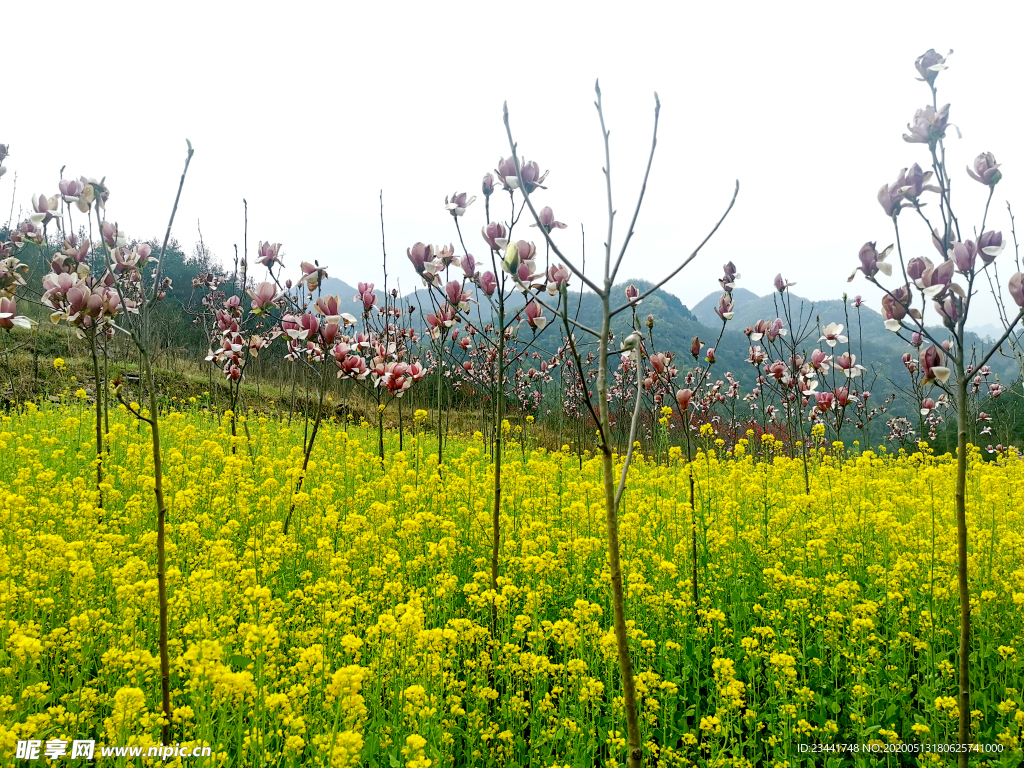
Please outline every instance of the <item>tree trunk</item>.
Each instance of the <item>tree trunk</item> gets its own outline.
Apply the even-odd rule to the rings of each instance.
[[[604,437],[601,444],[606,508],[606,519],[612,592],[614,628],[622,680],[627,727],[628,747],[627,767],[640,768],[643,754],[638,722],[635,686],[626,626],[617,514],[615,499],[614,466],[610,441],[610,423],[608,401],[608,351],[610,331],[610,304],[607,292],[602,296],[604,315],[599,345],[597,391],[599,411]],[[642,396],[638,390],[637,397]]]
[[[498,588],[497,581],[499,564],[500,534],[501,475],[502,463],[502,421],[504,417],[503,387],[504,365],[504,300],[499,294],[499,346],[497,354],[496,409],[496,428],[494,448],[494,498],[492,512],[491,587],[497,595]],[[492,633],[497,637],[497,610],[495,601],[492,605]]]
[[[317,412],[311,435],[307,439],[302,471],[296,483],[293,496],[301,490],[310,458],[318,431],[322,420],[325,383],[323,379],[326,377],[327,365],[324,366],[319,388],[319,396]],[[294,497],[286,517],[283,529],[283,535],[287,536],[291,519],[295,508]]]
[[[958,557],[957,568],[961,617],[959,656],[959,741],[962,746],[968,744],[970,737],[970,691],[969,668],[970,636],[970,602],[967,567],[966,481],[967,458],[967,378],[961,360],[957,363],[958,393],[957,426],[958,437],[957,460],[956,500],[957,551]],[[960,752],[958,763],[962,768],[968,766],[968,752]]]
[[[166,509],[163,491],[161,450],[158,417],[158,405],[154,379],[147,351],[140,347],[140,355],[149,388],[150,420],[154,467],[154,491],[157,507],[157,548],[158,562],[157,567],[159,614],[159,648],[161,676],[162,708],[165,722],[162,728],[162,743],[171,744],[170,729],[172,713],[170,699],[168,640],[168,610],[166,582],[165,529]]]
[[[96,344],[96,334],[95,329],[89,332],[89,338],[94,374],[96,454],[97,458],[97,473],[96,484],[98,495],[98,508],[103,509],[103,499],[101,485],[103,481],[103,402],[101,394],[101,379]]]

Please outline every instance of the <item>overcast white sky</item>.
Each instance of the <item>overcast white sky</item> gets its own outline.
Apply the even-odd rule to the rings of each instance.
[[[156,237],[166,225],[189,137],[196,150],[173,233],[188,248],[197,240],[196,220],[215,255],[227,261],[243,233],[242,197],[249,201],[250,255],[259,239],[283,242],[287,267],[316,257],[346,282],[382,279],[377,191],[383,188],[389,260],[407,288],[415,282],[404,252],[414,241],[451,242],[457,237],[443,199],[455,190],[479,193],[480,177],[509,152],[500,112],[507,99],[520,152],[550,171],[547,189],[536,196],[571,227],[557,235],[575,253],[583,222],[593,265],[606,228],[601,139],[593,103],[593,80],[600,77],[612,144],[612,178],[623,235],[648,153],[655,89],[663,102],[659,143],[644,208],[621,276],[654,279],[692,249],[725,208],[737,177],[742,187],[735,210],[695,264],[666,286],[690,305],[714,289],[722,262],[735,261],[744,287],[764,295],[779,270],[798,283],[797,293],[831,299],[848,289],[879,305],[877,291],[859,279],[851,288],[845,283],[864,241],[892,242],[892,228],[874,197],[879,187],[915,161],[926,164],[927,148],[902,142],[904,126],[928,99],[926,85],[915,80],[914,59],[927,48],[956,51],[937,85],[964,137],[947,140],[955,205],[963,223],[979,224],[986,190],[962,170],[981,151],[992,151],[1004,166],[989,222],[1009,234],[1006,198],[1024,210],[1019,53],[1009,36],[1024,20],[1020,3],[692,3],[562,3],[549,1],[505,4],[398,3],[89,3],[8,3],[4,10],[4,69],[10,97],[0,124],[0,143],[10,143],[9,173],[0,180],[0,209],[6,222],[15,170],[18,175],[15,214],[33,192],[55,194],[61,165],[68,175],[105,176],[113,192],[108,211],[131,236]],[[463,218],[468,248],[482,257],[482,197]],[[932,254],[925,229],[907,215],[907,255]]]

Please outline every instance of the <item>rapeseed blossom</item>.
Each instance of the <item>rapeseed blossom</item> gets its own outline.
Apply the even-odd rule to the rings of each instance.
[[[213,748],[215,764],[283,766],[610,765],[624,754],[623,705],[611,622],[600,459],[516,446],[504,467],[502,571],[494,590],[489,575],[492,470],[482,436],[453,438],[439,478],[434,445],[415,435],[391,435],[384,465],[377,461],[376,425],[325,423],[300,493],[292,494],[302,458],[301,429],[249,412],[251,455],[216,414],[184,402],[161,419],[168,506],[168,590],[174,739]],[[804,492],[803,461],[778,454],[767,462],[708,442],[693,458],[695,514],[689,508],[689,473],[683,452],[670,448],[661,459],[635,454],[620,513],[627,614],[645,752],[667,766],[700,765],[815,764],[798,742],[955,742],[958,712],[955,655],[958,637],[952,456],[831,451],[815,453],[809,497]],[[124,410],[111,412],[101,511],[91,477],[92,457],[76,404],[0,417],[0,684],[0,754],[12,754],[18,739],[89,738],[144,745],[157,743],[162,724],[157,633],[152,452]],[[978,652],[972,718],[977,742],[1003,745],[1004,754],[979,755],[979,765],[1014,765],[1024,729],[1024,630],[1018,617],[1024,602],[1024,461],[1012,450],[988,462],[972,447],[968,483],[974,642]],[[283,520],[294,501],[294,528],[284,537]],[[697,563],[692,562],[692,525],[697,527]],[[695,565],[700,603],[692,603]]]

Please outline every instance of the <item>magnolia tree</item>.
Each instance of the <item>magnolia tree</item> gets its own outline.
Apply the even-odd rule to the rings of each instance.
[[[266,316],[255,312],[245,313],[241,296],[236,293],[229,295],[219,289],[225,280],[212,273],[207,273],[193,279],[193,287],[206,289],[207,293],[202,300],[203,307],[212,312],[212,328],[210,340],[210,348],[205,360],[217,366],[221,371],[228,390],[228,398],[232,436],[237,437],[238,414],[242,408],[242,385],[245,374],[250,365],[258,359],[260,351],[265,349],[283,332],[277,324],[268,322]],[[248,423],[243,420],[249,453],[252,459],[252,447],[249,441]],[[245,286],[246,259],[242,259],[242,286]],[[233,442],[231,447],[234,454],[236,447]]]
[[[101,491],[103,450],[101,416],[101,391],[105,386],[100,377],[97,353],[97,340],[117,331],[129,336],[139,352],[144,385],[149,395],[147,408],[124,399],[120,375],[112,382],[115,394],[130,413],[150,426],[151,434],[157,525],[157,572],[162,712],[162,741],[170,743],[171,716],[165,540],[167,510],[164,496],[157,393],[149,354],[152,312],[170,287],[170,281],[162,276],[161,268],[193,150],[189,142],[185,164],[163,242],[158,256],[148,244],[131,244],[116,223],[106,220],[109,191],[104,181],[84,178],[60,181],[60,194],[52,197],[40,196],[33,200],[34,213],[11,237],[16,247],[45,246],[47,227],[54,222],[62,229],[65,216],[68,230],[73,230],[72,210],[82,213],[93,236],[81,241],[71,233],[64,237],[62,249],[49,260],[50,271],[43,279],[42,303],[50,309],[53,323],[66,322],[90,343],[96,382],[97,488]]]
[[[962,211],[954,207],[951,176],[946,161],[945,138],[949,128],[950,104],[938,105],[936,79],[947,66],[947,57],[929,49],[914,62],[920,78],[930,91],[931,103],[916,111],[903,139],[926,150],[925,170],[918,162],[900,172],[895,182],[882,185],[877,198],[894,228],[896,260],[891,259],[894,245],[878,250],[874,241],[860,248],[858,272],[883,291],[882,306],[886,327],[908,343],[917,378],[915,384],[945,396],[957,419],[957,474],[955,494],[958,576],[961,617],[959,657],[959,741],[965,746],[970,740],[970,601],[968,575],[966,482],[968,417],[973,384],[980,384],[989,360],[1012,341],[1024,311],[1024,279],[1019,262],[1009,279],[1000,278],[997,259],[1004,247],[1003,233],[986,228],[995,189],[1003,174],[992,153],[982,152],[966,170],[969,178],[989,190],[978,227],[973,232],[961,223]],[[965,329],[982,287],[987,285],[1004,328],[1003,335],[986,349],[970,342]],[[900,225],[908,215],[923,226],[937,257],[906,257],[909,227]],[[929,394],[921,399],[921,411],[931,411],[938,399]],[[942,329],[927,324],[926,316],[931,310]],[[960,766],[967,766],[967,752],[960,752]]]
[[[26,278],[29,272],[29,266],[16,257],[20,245],[30,242],[42,247],[46,242],[45,232],[40,231],[34,220],[29,220],[10,233],[8,242],[0,243],[0,330],[3,341],[4,363],[10,383],[10,396],[15,408],[18,406],[17,385],[14,381],[14,372],[11,367],[10,354],[24,344],[13,344],[10,338],[11,332],[14,328],[32,329],[35,325],[35,321],[25,315],[17,313],[17,293],[27,287]],[[0,177],[7,173],[7,168],[4,164],[8,154],[8,144],[0,144]]]
[[[352,381],[365,388],[378,405],[379,460],[384,461],[383,414],[388,405],[400,399],[426,372],[413,353],[416,337],[398,301],[397,291],[387,294],[379,306],[373,283],[359,283],[359,292],[353,300],[361,306],[360,317],[343,310],[343,301],[337,296],[319,295],[320,283],[327,277],[326,269],[317,263],[301,262],[301,275],[296,282],[283,279],[281,243],[260,242],[257,260],[268,269],[268,279],[248,290],[251,300],[250,315],[271,320],[275,327],[258,338],[257,348],[262,348],[279,336],[286,341],[285,359],[301,367],[314,389],[315,412],[313,421],[304,432],[304,459],[295,484],[294,495],[301,491],[318,432],[325,414],[325,400],[334,378]],[[242,377],[244,366],[239,364],[243,352],[253,353],[243,336],[232,330],[232,318],[227,316],[230,344],[218,354],[228,377]],[[283,532],[287,535],[295,508],[294,500],[285,519]]]
[[[26,286],[26,278],[30,268],[14,255],[25,236],[20,230],[11,233],[11,239],[6,242],[0,242],[0,338],[3,342],[5,366],[8,373],[11,390],[11,400],[17,408],[19,401],[17,387],[14,378],[10,356],[21,344],[15,345],[10,338],[13,328],[32,329],[35,322],[28,317],[18,314],[17,293]],[[0,177],[6,174],[7,169],[3,164],[8,155],[8,145],[0,145]],[[39,242],[45,242],[45,238],[38,231],[31,220],[25,228],[29,233],[29,237],[37,237]]]
[[[493,474],[491,589],[497,594],[501,537],[501,478],[506,400],[523,387],[517,373],[539,337],[549,325],[541,295],[560,296],[558,286],[569,279],[564,267],[551,267],[547,248],[543,267],[539,263],[539,251],[534,241],[512,239],[529,194],[542,187],[548,172],[541,173],[537,162],[524,163],[521,176],[512,157],[500,160],[494,174],[486,173],[482,181],[486,217],[480,233],[489,250],[490,271],[467,250],[459,222],[476,198],[456,192],[444,202],[452,218],[464,254],[456,257],[454,247],[414,244],[406,253],[427,288],[432,311],[425,315],[426,329],[434,346],[438,380],[438,469],[441,465],[443,445],[440,414],[442,371],[446,362],[458,376],[489,393],[493,418]],[[491,221],[491,197],[497,192],[507,193],[510,209],[507,221]],[[566,226],[556,220],[550,208],[544,208],[535,224],[547,235]],[[497,623],[496,602],[492,607],[492,624]]]
[[[13,343],[10,338],[13,328],[31,329],[36,322],[25,316],[19,315],[16,294],[25,284],[25,277],[28,273],[28,266],[12,255],[13,249],[11,242],[2,242],[0,246],[0,337],[3,341],[5,367],[8,373],[11,390],[11,400],[17,408],[19,402],[17,388],[10,359],[10,355],[23,345]]]
[[[531,198],[532,169],[520,160],[511,129],[507,105],[504,111],[504,120],[512,156],[512,168],[528,209],[543,233],[547,246],[560,263],[551,268],[559,270],[553,287],[560,300],[560,314],[572,361],[583,379],[586,375],[575,333],[584,334],[596,340],[598,346],[596,392],[583,388],[585,407],[597,426],[598,444],[602,459],[614,631],[623,691],[628,746],[627,765],[633,768],[642,764],[643,752],[637,708],[636,689],[628,640],[619,542],[618,511],[625,487],[643,401],[642,394],[646,365],[641,349],[643,337],[637,329],[628,334],[617,350],[612,345],[611,321],[614,317],[633,308],[635,304],[661,287],[692,261],[725,219],[735,202],[738,185],[726,211],[703,241],[664,278],[647,290],[628,297],[625,303],[614,307],[611,293],[615,279],[632,236],[642,203],[657,141],[657,130],[660,102],[655,94],[654,137],[638,201],[627,231],[616,256],[612,253],[615,212],[612,200],[609,134],[605,126],[600,87],[596,86],[596,105],[605,151],[604,169],[608,206],[608,231],[605,243],[602,278],[592,279],[556,243]],[[620,468],[616,471],[609,405],[609,359],[615,354],[628,355],[636,366],[637,388],[627,451]],[[595,330],[569,318],[567,293],[570,274],[574,276],[598,296],[601,306],[601,327]],[[505,261],[515,265],[518,253],[514,244],[508,244]]]
[[[712,368],[717,361],[716,352],[728,323],[734,316],[735,303],[732,293],[739,275],[734,264],[729,262],[723,266],[723,275],[719,282],[724,289],[714,310],[722,322],[714,346],[708,347],[695,335],[688,351],[694,362],[683,371],[671,363],[672,357],[667,353],[653,353],[649,359],[651,373],[643,383],[649,389],[664,389],[664,397],[660,391],[655,395],[657,404],[674,402],[683,430],[686,450],[691,533],[692,585],[693,607],[695,618],[700,605],[698,582],[698,525],[695,498],[695,480],[693,470],[693,432],[698,431],[706,421],[700,416],[707,417],[718,403],[727,398],[721,391],[722,381],[707,387]],[[706,522],[702,517],[700,529],[706,553]],[[739,386],[733,381],[728,389],[734,400]],[[648,317],[648,326],[653,329],[653,317]],[[670,413],[673,405],[664,405]],[[653,347],[653,330],[649,336]]]

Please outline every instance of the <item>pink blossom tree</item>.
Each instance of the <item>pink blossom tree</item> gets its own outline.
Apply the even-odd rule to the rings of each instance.
[[[556,290],[561,295],[560,312],[564,330],[569,340],[570,355],[582,378],[585,374],[575,332],[585,334],[597,340],[598,348],[597,361],[596,398],[585,389],[585,406],[597,426],[599,448],[602,458],[614,630],[623,690],[628,749],[626,763],[631,768],[642,765],[643,751],[637,710],[636,689],[626,628],[626,609],[624,600],[618,524],[618,510],[626,484],[642,403],[641,392],[645,366],[641,351],[642,335],[635,330],[624,339],[617,350],[612,347],[611,320],[618,314],[630,310],[633,305],[660,288],[692,262],[732,209],[739,188],[738,184],[726,211],[703,241],[666,276],[648,289],[618,306],[612,304],[612,288],[632,236],[642,203],[657,141],[657,128],[660,103],[656,95],[654,130],[651,151],[635,211],[617,255],[612,257],[615,211],[612,199],[609,134],[605,126],[600,87],[596,85],[596,106],[600,123],[605,152],[604,170],[608,207],[608,233],[604,244],[603,277],[597,280],[590,278],[553,240],[549,231],[541,226],[547,244],[560,263],[556,266],[577,278],[597,295],[601,303],[601,329],[594,329],[568,318],[567,279],[556,281]],[[615,354],[631,356],[636,365],[637,395],[630,427],[628,448],[616,482],[609,405],[609,358]],[[540,176],[532,166],[521,162],[513,137],[506,103],[504,117],[516,182],[523,189],[525,202],[537,224],[543,224],[541,216],[531,199],[532,190],[528,188]],[[515,260],[518,251],[508,248],[505,261]]]
[[[950,125],[950,104],[938,105],[936,79],[948,66],[946,57],[930,49],[914,62],[920,79],[929,89],[931,103],[917,110],[903,137],[906,142],[926,148],[926,170],[916,162],[900,171],[896,180],[882,186],[876,197],[894,227],[895,245],[878,251],[873,241],[860,248],[858,271],[883,292],[882,309],[886,327],[912,346],[921,385],[945,394],[957,417],[957,475],[955,496],[959,598],[961,606],[959,660],[959,742],[966,746],[970,739],[970,689],[969,670],[971,613],[968,574],[966,480],[969,398],[973,378],[1003,346],[1011,342],[1024,313],[1024,277],[1019,262],[1009,279],[1000,279],[997,258],[1005,247],[1002,232],[988,229],[990,204],[1003,173],[991,152],[982,152],[967,169],[968,177],[989,190],[978,228],[973,233],[961,224],[962,213],[954,204],[951,175],[947,166],[945,141]],[[975,308],[982,279],[988,286],[1005,332],[986,349],[969,343],[966,326]],[[937,261],[922,256],[906,259],[904,243],[910,228],[900,226],[902,212],[915,213],[938,257]],[[928,326],[924,317],[930,310],[941,325],[941,330]],[[967,752],[960,752],[959,765],[967,766]],[[888,257],[895,251],[899,269]],[[922,399],[922,411],[934,407]],[[895,271],[896,284],[888,280]],[[926,210],[926,200],[934,204]]]

